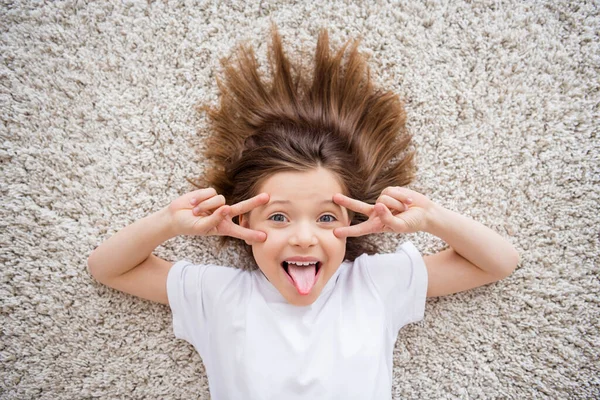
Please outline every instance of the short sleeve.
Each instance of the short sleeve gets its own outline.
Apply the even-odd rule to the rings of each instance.
[[[427,271],[423,258],[418,250],[411,242],[407,241],[398,247],[395,253],[387,254],[378,254],[369,258],[368,271],[379,294],[384,302],[390,323],[390,327],[395,333],[405,325],[422,320],[424,316],[428,279]]]
[[[183,260],[175,263],[171,268],[168,274],[167,281],[167,293],[170,307],[172,311],[174,335],[179,339],[185,340],[197,347],[204,342],[202,333],[207,331],[207,305],[203,299],[202,286],[203,276],[208,266],[206,265],[195,265],[187,260]]]
[[[193,345],[204,359],[207,354],[206,350],[209,345],[214,312],[218,312],[221,296],[227,287],[231,285],[232,281],[243,272],[235,268],[209,264],[194,264],[186,260],[182,260],[175,263],[171,268],[167,277],[167,294],[173,317],[173,329],[175,337],[185,340]]]

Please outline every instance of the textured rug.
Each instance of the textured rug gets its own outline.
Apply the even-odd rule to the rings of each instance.
[[[209,399],[205,367],[192,346],[173,336],[170,308],[112,290],[96,282],[86,271],[86,259],[93,249],[121,228],[159,209],[192,188],[185,179],[201,175],[204,167],[198,152],[208,132],[206,117],[193,109],[201,101],[217,104],[220,57],[230,54],[241,40],[254,45],[260,62],[264,64],[271,20],[277,23],[288,53],[312,55],[320,27],[328,27],[333,48],[358,35],[377,84],[396,91],[406,102],[408,124],[418,148],[418,179],[411,187],[440,204],[484,223],[511,241],[521,254],[521,264],[508,279],[470,291],[428,300],[424,320],[401,329],[394,354],[393,389],[394,399],[551,398],[600,398],[599,249],[600,146],[598,140],[600,63],[599,2],[567,1],[434,1],[397,3],[375,2],[211,2],[175,1],[53,2],[4,0],[0,7],[0,164],[1,168],[0,247],[0,399],[152,398]],[[215,255],[216,238],[176,237],[155,250],[157,255],[172,261],[185,258],[201,262],[236,263],[236,248]],[[441,240],[426,233],[410,235],[381,235],[381,244],[389,251],[410,239],[426,255],[444,248]]]

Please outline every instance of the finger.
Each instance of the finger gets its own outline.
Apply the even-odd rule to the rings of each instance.
[[[387,195],[382,195],[378,198],[376,203],[381,203],[385,205],[388,209],[392,210],[396,210],[399,212],[403,212],[407,210],[408,208],[409,207],[402,202],[394,198]]]
[[[197,190],[191,192],[186,195],[189,199],[189,204],[193,206],[198,204],[207,199],[217,195],[216,189],[212,188],[205,188]]]
[[[378,232],[380,223],[374,219],[370,219],[366,221],[359,224],[347,227],[335,228],[334,231],[334,235],[339,238],[352,237],[356,237]]]
[[[248,212],[255,208],[265,204],[269,202],[270,196],[266,193],[262,193],[258,195],[249,199],[242,201],[231,206],[229,212],[230,216],[235,216],[247,213]]]
[[[406,222],[402,219],[393,215],[389,209],[384,205],[379,203],[375,205],[375,209],[380,219],[384,225],[391,228],[394,232],[399,233],[405,232]]]
[[[194,206],[193,213],[194,215],[198,215],[204,212],[211,210],[216,209],[226,203],[224,195],[217,195],[207,199],[203,201],[195,207]]]
[[[200,218],[194,223],[198,225],[200,231],[204,234],[211,235],[215,234],[214,229],[224,220],[228,217],[229,205],[224,205],[216,210],[210,215]]]
[[[268,235],[264,232],[245,228],[234,223],[230,221],[227,221],[222,234],[251,242],[264,242]]]
[[[351,210],[366,215],[370,215],[373,209],[373,205],[368,204],[358,200],[351,198],[339,193],[338,193],[333,196],[334,203]]]
[[[395,186],[393,187],[388,187],[382,191],[382,195],[387,195],[397,200],[407,204],[412,204],[413,200],[411,196],[411,190],[401,187]]]

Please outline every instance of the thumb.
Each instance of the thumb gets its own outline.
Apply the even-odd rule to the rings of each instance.
[[[406,222],[401,218],[392,214],[388,207],[380,203],[375,204],[375,209],[379,217],[384,225],[390,228],[397,233],[402,233],[406,231]]]

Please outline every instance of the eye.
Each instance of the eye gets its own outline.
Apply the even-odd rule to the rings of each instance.
[[[334,216],[330,214],[325,214],[327,215],[322,215],[320,218],[320,222],[330,223],[338,220]],[[278,213],[270,216],[268,219],[277,222],[285,222],[284,220],[286,217],[282,214]],[[330,218],[330,220],[321,220],[324,218]]]
[[[328,217],[332,218],[332,220],[328,221],[322,221],[325,222],[334,222],[338,220],[334,217],[334,216],[330,214],[326,214],[326,215],[321,216],[321,218]]]
[[[284,218],[286,217],[282,214],[279,213],[271,215],[268,219],[271,220],[278,222],[285,222],[281,220],[274,220],[273,217],[277,217],[279,216]]]

